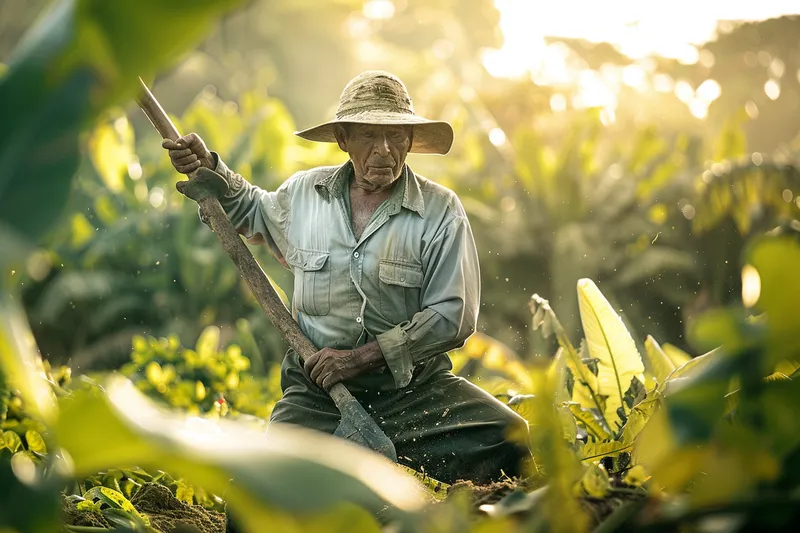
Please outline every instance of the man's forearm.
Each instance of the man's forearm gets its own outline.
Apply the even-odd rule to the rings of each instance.
[[[354,350],[354,354],[358,362],[362,372],[373,370],[384,367],[387,364],[381,349],[377,341],[372,341]]]

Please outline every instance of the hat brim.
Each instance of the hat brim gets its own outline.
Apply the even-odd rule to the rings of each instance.
[[[447,122],[430,120],[412,114],[374,111],[357,114],[353,114],[306,129],[296,132],[294,134],[309,141],[322,142],[337,142],[334,133],[336,125],[348,123],[382,125],[411,125],[413,129],[413,140],[410,153],[446,155],[452,146],[454,136],[453,129]]]

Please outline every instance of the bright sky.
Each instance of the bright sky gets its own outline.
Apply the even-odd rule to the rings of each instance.
[[[506,42],[499,51],[488,53],[485,59],[486,68],[495,76],[518,76],[539,69],[545,47],[543,37],[550,36],[580,38],[596,42],[604,41],[614,44],[624,53],[634,58],[657,55],[679,59],[689,63],[697,62],[697,51],[691,44],[700,44],[713,38],[718,20],[761,20],[787,14],[800,14],[800,0],[672,0],[668,1],[642,0],[562,0],[546,2],[542,0],[494,0],[501,15],[500,25]]]

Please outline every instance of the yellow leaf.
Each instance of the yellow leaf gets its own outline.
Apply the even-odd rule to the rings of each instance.
[[[199,337],[196,346],[196,351],[202,361],[214,356],[217,352],[219,348],[220,336],[220,329],[216,326],[208,326],[203,331]]]
[[[608,494],[610,487],[609,475],[605,469],[598,463],[590,463],[585,470],[581,480],[580,485],[588,496],[594,498],[603,498]]]
[[[51,423],[56,415],[55,395],[44,377],[44,367],[33,336],[24,314],[18,303],[5,291],[0,293],[0,370],[11,387],[19,391],[25,403],[26,411],[32,416]]]
[[[667,207],[663,204],[655,204],[650,208],[648,212],[648,216],[649,220],[658,225],[660,225],[666,222],[668,215],[668,211]]]
[[[155,387],[157,387],[162,384],[163,380],[163,373],[160,365],[156,361],[152,361],[147,364],[145,369],[145,373],[148,381]]]
[[[27,444],[27,448],[29,451],[36,452],[40,454],[47,454],[47,449],[44,440],[40,434],[36,431],[32,430],[25,431],[25,440]]]
[[[645,341],[645,349],[646,351],[648,371],[657,379],[659,383],[663,383],[669,375],[677,366],[662,349],[652,336],[648,335]]]
[[[643,485],[650,477],[647,473],[646,469],[641,465],[636,465],[627,471],[624,476],[622,481],[626,484],[632,486],[638,487]]]
[[[195,392],[195,399],[199,402],[203,400],[206,396],[206,389],[204,385],[201,381],[196,381]]]
[[[662,349],[672,362],[678,367],[685,364],[691,360],[692,356],[687,353],[679,348],[669,343],[665,343],[662,347]]]
[[[71,243],[72,247],[77,248],[81,247],[91,240],[95,232],[95,229],[89,222],[83,214],[77,213],[71,218]]]
[[[612,437],[611,433],[605,425],[605,421],[600,413],[596,413],[582,408],[578,403],[570,403],[569,408],[574,417],[585,426],[588,432],[597,440],[606,440]]]
[[[107,122],[100,123],[91,134],[88,143],[90,159],[107,188],[113,192],[118,193],[124,190],[125,180],[129,164],[133,158],[133,131],[126,117],[123,115],[115,119],[113,123]]]
[[[621,319],[591,279],[584,278],[578,281],[578,290],[580,314],[590,356],[598,360],[598,393],[607,396],[604,415],[612,431],[622,424],[616,409],[622,406],[624,410],[623,398],[634,377],[644,382],[643,372],[644,366],[641,357],[631,336]]]

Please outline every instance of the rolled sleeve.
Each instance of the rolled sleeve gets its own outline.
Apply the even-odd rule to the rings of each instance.
[[[405,387],[411,380],[414,365],[436,355],[461,347],[476,328],[480,295],[480,276],[477,252],[469,224],[465,216],[458,216],[448,225],[423,253],[425,275],[423,280],[421,310],[408,321],[400,324],[376,337],[397,388]]]

